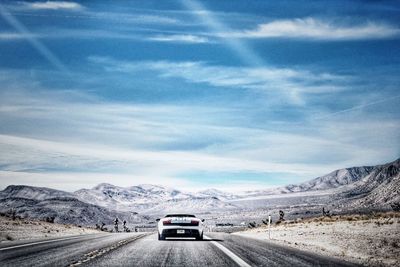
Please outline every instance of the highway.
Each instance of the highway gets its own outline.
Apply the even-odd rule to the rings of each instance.
[[[122,233],[114,234],[102,233],[98,234],[69,237],[55,239],[37,240],[26,242],[10,242],[0,245],[0,266],[247,266],[356,266],[356,265],[335,259],[329,258],[287,247],[274,244],[264,241],[223,233],[208,233],[203,241],[197,241],[189,239],[168,239],[164,241],[158,241],[155,233]]]

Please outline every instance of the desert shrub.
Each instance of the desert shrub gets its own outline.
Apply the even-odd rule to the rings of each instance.
[[[56,216],[48,216],[50,217],[46,217],[45,221],[49,223],[54,223],[55,217]]]
[[[279,210],[279,221],[284,221],[285,220],[284,217],[285,213],[283,212],[285,211]]]
[[[255,228],[257,226],[256,223],[257,222],[250,222],[249,224],[248,222],[248,227],[251,228]]]
[[[400,211],[400,202],[396,202],[398,203],[392,203],[390,204],[393,210],[396,211]]]
[[[6,216],[12,219],[12,220],[16,220],[17,216],[16,215],[16,211],[15,209],[11,209],[7,212]]]
[[[6,239],[10,241],[14,240],[14,239],[11,235],[7,234],[6,237]]]
[[[325,207],[323,207],[322,211],[324,218],[326,216],[327,217],[331,217],[331,214],[329,210],[325,210]]]

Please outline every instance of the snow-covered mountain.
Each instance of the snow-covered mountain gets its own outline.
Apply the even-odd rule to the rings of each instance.
[[[120,187],[104,183],[96,186],[91,189],[82,189],[75,192],[76,197],[82,201],[105,207],[111,209],[126,211],[133,210],[139,211],[145,213],[154,213],[157,211],[165,213],[179,210],[189,212],[202,212],[213,211],[217,209],[229,209],[234,208],[234,205],[222,201],[228,199],[234,195],[213,189],[204,191],[197,193],[189,193],[180,191],[172,188],[156,185],[145,184],[128,187]]]
[[[147,214],[156,214],[179,213],[192,213],[196,214],[200,213],[215,212],[238,210],[238,207],[233,204],[228,203],[221,200],[215,197],[191,197],[193,198],[179,199],[173,199],[166,201],[158,203],[152,207],[144,211]]]
[[[312,203],[313,206],[323,205],[335,207],[336,212],[364,209],[365,210],[386,210],[391,208],[391,203],[400,203],[400,158],[387,164],[368,167],[356,167],[337,170],[328,174],[300,184],[265,190],[247,192],[241,199],[236,199],[233,203],[241,207],[262,206],[267,206],[271,208],[275,206],[288,207],[293,207],[297,205],[308,206]]]
[[[43,201],[23,198],[6,198],[4,199],[0,199],[0,212],[6,214],[13,210],[15,211],[17,216],[24,218],[30,218],[44,220],[50,217],[54,217],[54,222],[59,223],[81,225],[88,225],[92,226],[103,223],[111,225],[116,217],[129,221],[131,223],[137,223],[146,222],[147,220],[136,213],[122,212],[115,211],[80,201],[75,198],[58,198],[42,200]]]
[[[374,208],[385,207],[389,208],[390,203],[400,203],[400,159],[387,164],[375,166],[371,172],[362,179],[352,185],[349,190],[345,190],[342,194],[342,199],[347,201],[341,201],[343,207],[364,208]]]
[[[249,210],[259,207],[267,207],[271,209],[275,207],[292,207],[297,206],[306,207],[312,204],[319,209],[321,205],[331,205],[346,210],[361,208],[372,209],[388,209],[393,202],[400,202],[400,159],[390,163],[371,167],[356,167],[337,170],[328,174],[300,184],[270,189],[233,194],[214,189],[209,189],[194,193],[186,192],[162,186],[145,184],[128,187],[121,187],[103,183],[96,186],[91,189],[82,189],[72,193],[47,188],[28,186],[10,186],[0,192],[0,212],[5,212],[11,209],[15,209],[19,215],[37,218],[56,216],[56,222],[83,224],[88,223],[97,223],[102,220],[108,223],[115,217],[128,217],[136,221],[142,221],[143,217],[135,213],[150,215],[161,215],[166,213],[181,212],[194,213],[221,212],[226,211],[240,213],[239,208]]]
[[[319,191],[333,189],[344,189],[349,185],[353,184],[361,180],[375,170],[379,166],[364,166],[360,167],[355,167],[347,168],[336,170],[326,175],[318,177],[308,181],[298,184],[293,184],[281,187],[274,188],[263,190],[248,191],[241,195],[243,197],[253,197],[267,195],[275,195],[291,193],[306,192]]]
[[[141,222],[146,221],[143,217],[134,212],[124,212],[107,209],[103,207],[78,200],[73,194],[58,190],[48,188],[28,186],[19,185],[17,186],[9,186],[4,190],[0,192],[0,212],[6,214],[13,210],[17,216],[44,220],[49,217],[54,217],[54,221],[58,223],[67,223],[81,225],[92,225],[99,223],[111,224],[116,217],[125,219],[131,222]]]
[[[110,184],[102,183],[90,189],[82,189],[74,192],[75,196],[82,201],[113,209],[122,210],[130,210],[136,208],[141,209],[152,205],[171,200],[175,200],[192,198],[196,197],[194,195],[182,192],[178,190],[162,186],[145,184],[128,187],[123,187],[115,186]]]
[[[341,169],[332,172],[328,174],[297,185],[289,185],[284,187],[282,191],[286,193],[293,192],[301,192],[317,190],[324,190],[329,189],[336,188],[354,183],[360,180],[369,174],[374,170],[374,167],[368,166],[369,167],[362,166],[364,167],[356,167]]]
[[[208,189],[197,192],[197,194],[196,195],[200,197],[213,197],[223,201],[235,199],[239,198],[239,195],[234,194],[230,193],[215,189],[211,188],[213,189]]]
[[[59,197],[68,198],[73,198],[74,194],[63,191],[42,187],[38,187],[21,185],[10,185],[4,190],[0,192],[0,199],[8,198],[12,197],[13,198],[22,198],[36,200],[42,200],[54,198],[61,198]]]

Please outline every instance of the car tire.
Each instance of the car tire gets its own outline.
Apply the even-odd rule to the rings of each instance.
[[[161,234],[162,235],[158,234],[158,240],[165,240],[165,236]]]
[[[203,239],[203,233],[200,235],[196,236],[196,240],[202,241]]]

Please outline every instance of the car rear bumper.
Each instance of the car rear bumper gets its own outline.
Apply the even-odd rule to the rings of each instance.
[[[200,234],[199,230],[193,229],[185,229],[180,228],[176,229],[166,229],[162,230],[162,235],[165,237],[198,237]],[[183,230],[186,232],[184,233],[177,233],[177,230]]]

